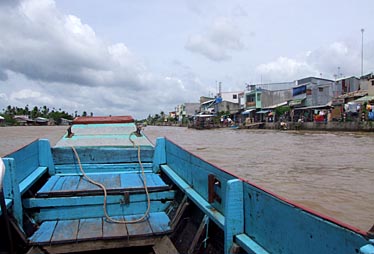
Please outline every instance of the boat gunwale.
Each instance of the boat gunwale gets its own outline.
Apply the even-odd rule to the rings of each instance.
[[[368,239],[370,238],[369,232],[358,228],[334,218],[316,211],[312,209],[298,203],[290,200],[263,187],[257,184],[236,175],[230,172],[225,169],[210,162],[198,155],[188,150],[177,144],[173,141],[164,136],[165,139],[169,142],[186,152],[189,153],[197,158],[225,173],[234,177],[272,196],[280,200],[281,201],[293,206],[322,219],[333,223],[341,227],[345,228],[354,232]]]

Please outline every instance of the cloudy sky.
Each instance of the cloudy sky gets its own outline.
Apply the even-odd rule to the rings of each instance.
[[[336,74],[344,76],[361,75],[361,28],[364,28],[364,73],[374,72],[374,29],[372,16],[374,9],[374,0],[230,0],[179,0],[139,1],[121,0],[0,0],[0,111],[8,105],[23,107],[27,105],[60,108],[69,112],[92,112],[96,115],[132,115],[138,119],[157,113],[172,111],[176,105],[186,102],[198,102],[200,96],[217,93],[217,83],[222,82],[223,91],[244,91],[246,83],[275,82],[291,81],[308,76],[321,76],[332,80]]]

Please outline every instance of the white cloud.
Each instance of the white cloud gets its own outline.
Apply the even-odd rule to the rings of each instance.
[[[37,98],[41,96],[41,94],[40,92],[29,89],[22,89],[22,90],[12,93],[11,92],[10,98],[13,100],[24,99],[33,98]]]
[[[238,51],[243,49],[244,47],[243,43],[241,42],[239,30],[231,19],[222,17],[217,19],[213,23],[204,34],[194,34],[189,37],[185,47],[189,51],[200,54],[206,57],[211,60],[216,61],[222,61],[231,59],[230,53],[233,51]]]
[[[200,54],[206,57],[211,60],[216,61],[230,60],[230,57],[225,49],[221,46],[215,42],[210,40],[209,38],[204,37],[201,35],[193,35],[189,37],[189,38],[186,45],[186,49],[190,50],[192,52]]]
[[[347,42],[334,42],[329,45],[321,47],[315,50],[308,56],[307,60],[310,65],[317,70],[319,70],[331,78],[336,74],[340,75],[341,73],[337,73],[339,68],[342,73],[344,75],[360,75],[360,49],[348,44]]]
[[[258,65],[256,69],[257,74],[262,75],[265,80],[271,80],[272,82],[289,81],[301,78],[307,76],[321,76],[330,79],[334,79],[335,75],[348,76],[355,75],[359,77],[361,64],[361,54],[360,48],[355,47],[346,42],[341,41],[339,42],[334,42],[328,45],[312,50],[308,51],[301,57],[293,59],[286,57],[280,57],[274,61],[267,63]],[[368,46],[364,62],[367,70],[372,70],[374,66],[370,57],[374,52],[374,47]]]
[[[278,59],[272,62],[264,64],[259,65],[256,69],[257,73],[263,76],[264,80],[267,82],[276,82],[291,81],[300,78],[304,76],[312,76],[318,74],[307,62],[303,61],[299,61],[285,57],[279,57]]]
[[[244,82],[259,80],[261,75],[263,80],[286,81],[323,73],[323,77],[332,78],[338,66],[344,75],[358,75],[360,71],[360,36],[359,29],[354,28],[359,23],[367,24],[370,20],[367,9],[364,15],[354,16],[349,20],[340,20],[339,11],[321,16],[318,24],[326,24],[326,28],[316,25],[316,20],[305,18],[304,4],[300,3],[299,8],[284,8],[279,5],[276,13],[270,8],[274,3],[252,5],[245,1],[200,1],[174,2],[170,4],[118,3],[111,5],[96,2],[87,7],[87,1],[77,1],[72,4],[68,1],[40,0],[0,0],[0,109],[8,105],[17,106],[31,105],[61,108],[70,112],[92,111],[96,114],[131,114],[139,118],[156,112],[171,110],[177,105],[186,102],[197,102],[199,97],[216,91],[215,79],[223,82],[225,91],[234,87],[243,87]],[[374,70],[374,46],[370,29],[365,32],[365,73]],[[333,28],[328,25],[338,19],[343,25]],[[349,43],[340,37],[342,33],[356,43]],[[29,97],[18,92],[29,88]],[[217,63],[207,64],[201,56]],[[324,47],[326,40],[337,41]],[[358,35],[350,35],[356,29]],[[262,59],[273,59],[267,63]],[[30,96],[38,92],[41,96]],[[211,25],[201,28],[201,24]]]
[[[109,44],[98,37],[93,28],[81,21],[77,16],[61,14],[53,0],[23,0],[18,5],[12,4],[0,7],[0,80],[4,81],[0,89],[1,93],[5,99],[0,102],[0,108],[8,105],[23,106],[27,104],[40,106],[45,105],[52,107],[61,108],[69,112],[80,111],[92,111],[95,115],[120,114],[130,114],[136,117],[143,117],[150,113],[154,113],[156,103],[162,111],[168,107],[172,108],[176,105],[188,100],[190,95],[186,90],[192,83],[187,85],[184,81],[176,77],[168,79],[151,73],[143,62],[123,43]]]

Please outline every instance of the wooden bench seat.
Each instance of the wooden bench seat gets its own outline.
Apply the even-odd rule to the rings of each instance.
[[[102,189],[88,181],[85,177],[78,175],[53,175],[42,187],[36,194],[36,197],[51,197],[68,196],[91,195],[98,195],[102,194]],[[144,184],[142,180],[142,173],[111,173],[109,174],[87,174],[91,179],[100,183],[106,187],[108,194],[117,194],[126,191],[133,193],[140,192],[144,192]],[[146,173],[146,182],[149,192],[168,190],[170,188],[160,177],[160,176],[154,173]]]
[[[169,225],[170,221],[169,217],[163,212],[155,212],[149,214],[148,218],[140,223],[130,224],[122,224],[109,222],[104,218],[94,218],[70,220],[66,220],[44,221],[39,228],[29,239],[32,245],[42,246],[52,253],[57,252],[75,252],[78,247],[80,251],[85,250],[90,250],[110,248],[119,246],[124,247],[135,246],[152,245],[158,239],[164,235],[170,233],[171,229]],[[137,219],[144,215],[130,215],[122,217],[113,217],[117,220],[124,220],[129,221]]]

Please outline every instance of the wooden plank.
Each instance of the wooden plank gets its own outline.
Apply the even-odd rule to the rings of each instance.
[[[48,179],[48,180],[37,193],[36,195],[39,196],[39,195],[42,196],[46,193],[47,193],[51,190],[52,190],[57,181],[59,180],[60,176],[54,175]]]
[[[228,180],[226,187],[226,193],[225,216],[224,239],[224,243],[225,253],[227,254],[231,253],[231,249],[233,245],[233,240],[235,235],[240,234],[244,232],[244,212],[243,189],[243,182],[238,179]]]
[[[36,169],[39,165],[39,141],[37,140],[19,150],[16,151],[9,155],[5,157],[8,158],[13,158],[16,162],[16,166],[15,179],[18,184],[22,181]]]
[[[74,191],[76,190],[79,183],[81,179],[81,177],[79,176],[65,176],[66,179],[61,187],[61,191],[67,191],[65,190]]]
[[[74,175],[53,175],[47,182],[37,193],[37,197],[56,196],[66,196],[90,194],[93,195],[100,195],[102,191],[100,187],[88,181],[86,177]],[[144,191],[144,186],[141,173],[132,173],[120,174],[117,173],[113,174],[90,174],[87,176],[96,182],[103,184],[107,189],[108,193],[114,193],[126,191]],[[161,191],[169,188],[158,175],[149,172],[146,176],[148,180],[147,183],[149,191]],[[148,185],[149,181],[150,185]]]
[[[49,244],[56,226],[57,222],[58,221],[44,221],[39,228],[29,239],[31,242],[31,244],[40,244],[44,245],[45,244]]]
[[[158,172],[160,169],[160,165],[166,163],[166,157],[165,142],[165,138],[163,137],[161,137],[156,139],[156,144],[154,154],[153,164],[154,162],[153,170],[154,172]]]
[[[153,247],[155,254],[179,254],[178,250],[176,248],[168,236],[164,236],[163,238],[156,242],[156,243]]]
[[[133,148],[133,144],[129,140],[129,135],[123,134],[125,135],[107,135],[87,135],[79,136],[75,135],[71,138],[67,138],[59,141],[55,146],[65,147],[69,147],[73,146],[78,147],[98,147],[101,149],[105,147],[120,147]],[[144,148],[152,148],[151,143],[144,137],[140,137],[132,136],[132,138],[135,142],[136,145],[140,145]],[[142,157],[145,158],[145,156]]]
[[[123,147],[76,147],[77,152],[80,158],[81,163],[86,164],[119,163],[134,163],[138,162],[138,149],[131,147],[127,148]],[[56,165],[62,164],[67,164],[76,163],[76,159],[71,147],[53,147],[52,152],[53,158]],[[141,152],[141,158],[142,162],[148,163],[152,162],[153,158],[153,147],[142,147]],[[86,140],[91,142],[94,140]]]
[[[148,219],[148,221],[151,227],[153,234],[157,235],[158,234],[163,234],[167,233],[171,231],[171,229],[169,225],[170,221],[169,217],[167,216],[165,212],[157,212],[155,213],[150,213]]]
[[[103,234],[103,223],[102,218],[90,218],[86,219],[81,219],[79,224],[79,228],[77,237],[77,241],[90,240],[94,240],[102,238]]]
[[[146,236],[152,235],[152,230],[149,224],[148,220],[144,220],[144,221],[136,223],[127,224],[127,226],[129,237],[133,237]],[[125,220],[128,221],[133,221],[138,219],[143,215],[131,215],[129,216],[125,216]]]
[[[121,183],[121,187],[126,188],[140,188],[144,186],[143,182],[141,178],[141,174],[121,174],[120,179]]]
[[[79,220],[60,220],[62,221],[58,221],[51,240],[51,244],[56,243],[76,242],[79,225]]]
[[[94,181],[104,185],[107,189],[115,189],[120,187],[120,183],[118,174],[93,174],[87,176],[89,177]]]
[[[209,219],[207,215],[204,215],[204,216],[201,222],[191,243],[190,247],[188,251],[188,254],[196,253],[195,252],[196,246],[204,231],[205,228],[206,230],[207,224]]]
[[[56,208],[52,207],[41,208],[39,212],[34,215],[35,221],[56,220],[65,220],[98,217],[104,217],[103,208],[102,202],[101,204],[86,206],[64,206]],[[135,202],[128,205],[122,205],[118,203],[107,204],[107,209],[110,216],[117,216],[124,215],[139,214],[139,212],[146,211],[147,205],[147,201],[141,202]],[[162,201],[152,201],[150,211],[153,212],[157,212],[164,211],[172,203],[169,201],[164,202]]]
[[[55,173],[54,164],[52,156],[50,143],[48,139],[39,139],[39,165],[42,166],[47,167],[50,175],[54,175]]]
[[[111,174],[116,173],[134,173],[142,171],[139,163],[128,163],[124,164],[124,163],[109,164],[81,164],[86,174],[92,173],[96,173],[98,172]],[[57,174],[80,174],[79,166],[76,164],[64,164],[62,165],[56,165],[55,170]],[[142,163],[144,169],[146,173],[151,173],[153,164],[151,163]]]
[[[206,214],[222,229],[224,229],[225,222],[225,218],[223,214],[218,211],[201,196],[189,185],[167,165],[161,165],[162,170],[171,178],[182,191],[184,191],[187,196]]]
[[[103,238],[106,239],[126,238],[127,238],[128,234],[126,224],[115,223],[107,221],[104,217],[103,222]],[[115,217],[111,217],[115,220],[122,220],[123,222],[124,218],[121,216],[113,216]]]
[[[143,174],[145,175],[145,179],[147,187],[153,187],[157,186],[156,182],[153,179],[153,175],[156,175],[154,174]],[[141,179],[143,183],[143,176],[140,172],[139,176]]]
[[[82,191],[97,190],[101,190],[100,187],[99,187],[88,181],[88,179],[82,176],[82,178],[77,187],[77,191]]]
[[[147,179],[148,181],[148,177],[152,178],[152,180],[154,184],[154,186],[166,186],[166,184],[161,178],[158,174],[145,174],[148,176]]]
[[[92,185],[98,187],[94,189],[79,190],[79,189],[75,191],[67,190],[53,191],[45,193],[41,193],[37,196],[39,197],[60,197],[81,196],[85,196],[89,195],[92,196],[97,195],[101,195],[103,194],[103,190],[97,186],[92,184]],[[109,195],[117,195],[122,194],[125,192],[129,192],[132,194],[138,194],[145,193],[145,191],[144,187],[140,187],[138,188],[106,188],[108,196]],[[169,189],[168,185],[163,187],[148,187],[148,191],[149,193],[154,192],[158,192],[162,191],[169,190]]]
[[[122,239],[104,240],[86,241],[77,243],[73,243],[61,244],[55,245],[43,246],[43,250],[47,253],[76,253],[78,249],[80,253],[81,252],[88,251],[93,251],[109,249],[118,249],[130,247],[147,246],[152,246],[155,244],[159,237],[147,237],[140,239],[133,238],[135,239],[124,240]],[[107,252],[110,253],[110,251]]]
[[[63,176],[59,177],[59,178],[56,183],[51,190],[52,191],[61,191],[61,189],[64,183],[67,178],[68,177]]]
[[[84,196],[62,197],[36,198],[28,198],[23,200],[23,206],[26,208],[34,208],[53,207],[57,208],[60,206],[83,206],[88,205],[103,204],[103,195],[99,196]],[[172,201],[175,195],[175,191],[164,191],[162,192],[155,192],[149,193],[151,201],[161,201],[165,200]],[[130,194],[130,200],[132,203],[139,202],[145,202],[146,198],[145,193],[139,194]],[[110,204],[115,203],[119,203],[123,198],[123,194],[121,195],[111,195],[107,197],[107,203]],[[11,204],[12,200],[10,199],[6,199],[7,203]]]
[[[23,214],[22,199],[19,187],[19,182],[17,181],[16,172],[16,163],[14,159],[12,158],[3,158],[3,162],[6,168],[6,171],[9,171],[10,177],[11,182],[10,182],[12,198],[13,200],[12,213],[17,222],[19,227],[22,228],[23,226]]]
[[[236,235],[235,238],[236,241],[239,245],[242,248],[248,253],[264,254],[268,254],[269,252],[264,249],[264,248],[254,241],[249,237],[245,234],[238,234],[240,235]]]
[[[103,179],[101,183],[107,188],[115,189],[120,188],[120,178],[119,174],[105,174]]]
[[[32,246],[27,252],[26,254],[37,254],[44,253],[44,251],[38,246]]]
[[[176,224],[177,226],[184,213],[189,204],[187,201],[187,195],[184,195],[184,196],[178,207],[178,208],[175,214],[170,223],[171,228],[175,230]]]
[[[19,184],[19,186],[21,194],[23,194],[37,181],[47,172],[47,167],[39,167],[37,168]]]

